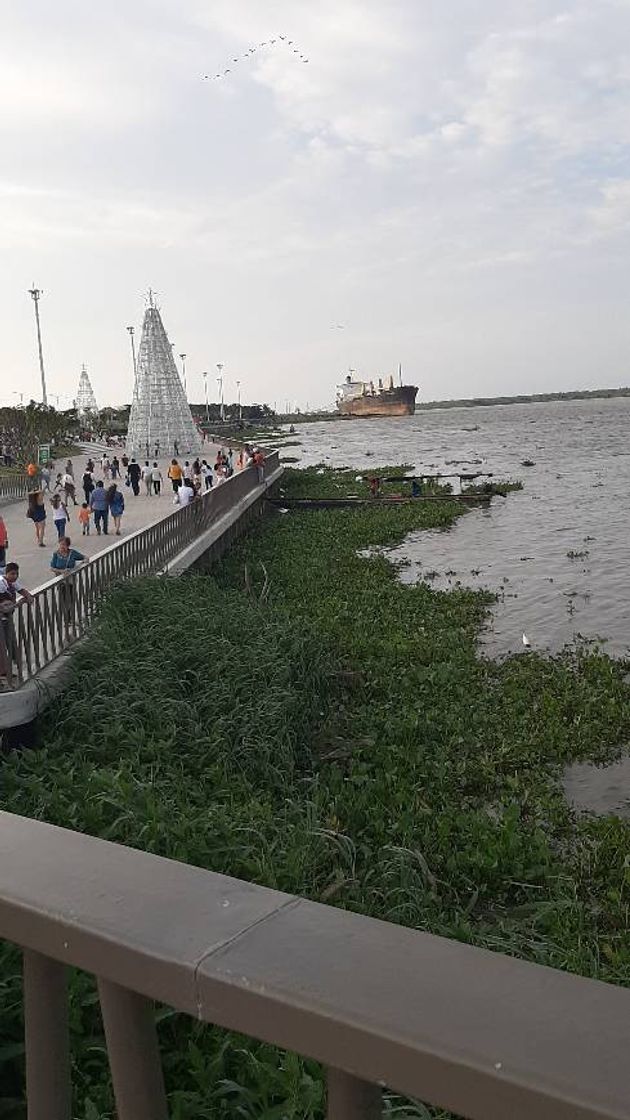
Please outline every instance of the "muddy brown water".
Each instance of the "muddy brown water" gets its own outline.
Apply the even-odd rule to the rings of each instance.
[[[630,441],[630,398],[435,410],[400,419],[346,420],[300,425],[294,437],[303,444],[286,452],[300,457],[301,464],[347,465],[369,471],[370,466],[407,462],[419,472],[486,470],[498,477],[523,480],[525,490],[468,512],[446,531],[411,533],[401,546],[386,553],[393,559],[407,562],[399,577],[408,583],[427,578],[437,590],[457,587],[486,588],[499,594],[480,642],[484,654],[494,657],[523,651],[523,633],[535,650],[556,651],[580,636],[601,640],[609,653],[620,658],[630,655],[630,542],[629,525]]]

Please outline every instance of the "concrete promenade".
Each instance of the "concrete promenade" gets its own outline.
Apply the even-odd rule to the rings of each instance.
[[[92,517],[89,536],[82,536],[78,515],[84,496],[80,481],[90,455],[86,453],[72,459],[73,463],[78,506],[69,505],[70,518],[65,531],[72,541],[72,546],[86,555],[92,557],[132,533],[166,517],[176,508],[171,483],[167,476],[170,460],[158,460],[164,478],[160,497],[147,497],[144,485],[141,481],[139,497],[135,497],[131,488],[124,485],[124,477],[115,480],[125,499],[125,509],[121,524],[121,538],[114,535],[113,521],[110,515],[109,534],[97,536]],[[0,511],[7,527],[9,542],[6,559],[20,564],[20,577],[27,588],[32,591],[52,578],[54,574],[50,567],[51,556],[57,545],[57,534],[50,503],[51,494],[45,493],[47,514],[45,538],[46,548],[39,548],[36,543],[33,522],[26,517],[27,501],[18,501],[0,505]],[[111,482],[104,479],[100,468],[101,448],[95,446],[90,453],[96,465],[94,480],[103,479],[106,488]],[[216,445],[207,443],[199,457],[213,466],[218,449]],[[57,461],[53,477],[65,466],[65,461]],[[120,458],[124,451],[112,448],[109,452],[110,459],[115,454]],[[187,457],[178,457],[178,462],[183,465]]]

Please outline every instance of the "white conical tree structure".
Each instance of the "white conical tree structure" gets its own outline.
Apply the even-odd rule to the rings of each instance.
[[[83,417],[87,414],[96,413],[98,410],[96,398],[85,365],[83,365],[80,376],[76,399],[75,406],[79,415]]]
[[[152,457],[156,454],[165,457],[180,455],[195,454],[200,450],[201,442],[190,411],[160,314],[150,297],[150,304],[145,313],[137,362],[137,370],[127,436],[127,454],[143,458]]]

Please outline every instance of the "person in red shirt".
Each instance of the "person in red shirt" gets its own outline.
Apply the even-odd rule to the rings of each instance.
[[[6,525],[1,515],[0,516],[0,576],[4,573],[6,558],[6,551],[8,547],[8,535]]]

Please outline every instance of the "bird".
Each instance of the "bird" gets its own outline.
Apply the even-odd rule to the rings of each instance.
[[[523,645],[526,649],[531,647],[531,643],[529,639],[525,633],[523,633],[522,636],[522,641]]]
[[[288,40],[286,35],[280,35],[269,40],[262,41],[258,44],[249,48],[244,54],[233,58],[231,63],[236,64],[252,56],[258,50],[271,47],[281,42],[292,48],[292,53],[296,54],[302,63],[308,63],[309,59],[301,51],[295,44],[295,40]],[[232,72],[230,68],[226,68],[222,74],[218,74],[214,80],[221,78]],[[210,75],[203,75],[201,80],[209,80]]]

